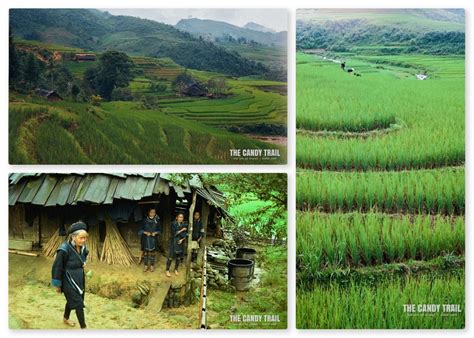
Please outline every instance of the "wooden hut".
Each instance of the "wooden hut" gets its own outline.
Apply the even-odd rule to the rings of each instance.
[[[77,53],[79,54],[75,54],[75,60],[78,61],[96,61],[96,55],[92,53]]]
[[[9,176],[9,230],[10,248],[39,250],[47,245],[56,245],[53,240],[55,236],[58,243],[63,241],[64,230],[73,222],[83,219],[88,225],[90,235],[95,233],[96,239],[90,238],[89,244],[97,247],[98,259],[113,264],[129,265],[133,262],[110,259],[106,252],[107,236],[114,232],[115,240],[123,243],[124,254],[136,258],[140,253],[140,242],[137,234],[140,222],[145,216],[150,207],[155,207],[162,223],[163,233],[160,243],[162,251],[167,250],[171,235],[171,223],[177,211],[184,211],[188,220],[190,210],[201,210],[201,216],[206,232],[212,234],[216,225],[212,221],[226,215],[224,195],[213,187],[204,186],[197,175],[192,175],[181,184],[173,183],[173,175],[153,173],[149,174],[131,174],[123,173],[55,174],[16,173]]]
[[[36,89],[35,92],[36,95],[44,98],[51,102],[54,102],[63,101],[63,99],[57,92],[52,90]]]
[[[198,82],[193,82],[188,84],[183,88],[182,93],[183,94],[187,96],[197,97],[202,96],[206,96],[208,95],[208,91],[206,87]]]

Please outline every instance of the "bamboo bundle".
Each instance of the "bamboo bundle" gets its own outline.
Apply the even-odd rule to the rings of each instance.
[[[106,229],[106,236],[104,241],[101,255],[100,259],[110,264],[114,264],[121,265],[130,266],[135,263],[129,248],[127,244],[121,235],[115,223],[109,219],[105,219]]]
[[[42,251],[45,257],[54,257],[58,248],[64,241],[64,237],[60,236],[59,235],[59,230],[58,228],[55,232],[44,246],[43,245]]]
[[[91,226],[88,233],[89,233],[88,242],[87,246],[89,251],[88,257],[88,261],[91,262],[98,262],[100,257],[99,256],[99,246],[100,242],[99,227],[98,225],[94,226]]]

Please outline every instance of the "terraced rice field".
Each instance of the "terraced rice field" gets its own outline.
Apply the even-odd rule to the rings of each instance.
[[[171,89],[171,83],[184,69],[167,58],[160,59],[135,57],[133,62],[144,71],[145,78],[135,79],[131,86],[135,92],[145,92],[150,82],[150,78],[160,80],[167,85],[168,89],[160,102],[160,110],[168,114],[218,127],[227,128],[234,126],[244,126],[258,124],[268,124],[287,125],[287,102],[286,93],[282,95],[280,90],[272,91],[266,89],[276,87],[274,88],[286,87],[285,83],[273,81],[226,77],[226,85],[230,94],[227,98],[219,99],[210,99],[203,97],[177,97]],[[192,70],[187,70],[193,77],[204,83],[215,77],[222,77],[222,74]]]
[[[174,80],[180,73],[184,71],[184,68],[178,65],[168,58],[163,58],[159,59],[146,57],[134,57],[133,61],[136,66],[142,69],[145,76],[153,78],[170,80]]]
[[[367,56],[342,55],[323,58],[319,56],[297,53],[297,208],[297,328],[464,328],[464,242],[465,238],[464,105],[464,59],[460,57],[439,57],[420,55],[399,55]],[[459,311],[412,315],[404,311],[404,304],[429,304],[457,304]],[[357,77],[342,71],[330,58],[344,60],[363,76]],[[428,80],[416,81],[415,74],[428,74]]]
[[[301,170],[298,175],[297,186],[297,206],[302,209],[316,209],[328,211],[347,211],[356,210],[360,211],[375,210],[388,213],[398,213],[402,212],[436,214],[464,214],[465,206],[464,167],[459,167],[428,170],[346,172],[336,171],[319,171]]]
[[[431,168],[438,167],[460,165],[464,164],[464,64],[462,58],[449,58],[444,61],[450,64],[443,69],[436,58],[424,58],[416,62],[425,62],[432,67],[440,67],[440,74],[433,70],[433,79],[422,81],[416,80],[413,72],[408,78],[406,68],[399,68],[398,72],[378,68],[379,64],[368,64],[364,61],[355,60],[353,66],[362,73],[362,77],[351,76],[340,70],[337,64],[310,55],[298,54],[298,74],[297,127],[300,131],[297,137],[297,161],[299,166],[318,170],[333,169],[362,170],[390,170]],[[356,135],[331,135],[327,137],[318,137],[301,131],[323,131],[362,132],[390,127],[394,125],[400,126],[382,137],[370,137],[362,139]],[[373,73],[367,73],[365,69],[371,69]],[[396,62],[400,62],[400,57],[395,57]],[[408,58],[407,62],[411,62],[413,58]]]
[[[270,93],[248,86],[239,83],[239,81],[231,81],[233,96],[222,100],[211,101],[208,99],[180,101],[176,100],[162,103],[163,111],[189,119],[198,121],[217,126],[244,125],[273,122],[279,124],[286,123],[286,97],[275,93]]]
[[[240,132],[241,128],[251,128],[257,126],[274,126],[287,128],[287,96],[281,90],[287,83],[254,79],[226,77],[227,94],[224,98],[188,97],[178,96],[172,86],[173,79],[185,70],[168,58],[132,57],[140,75],[134,78],[129,87],[136,100],[106,102],[97,107],[67,100],[60,102],[48,102],[37,97],[10,93],[9,119],[10,163],[21,164],[29,163],[68,164],[92,163],[109,164],[178,164],[182,163],[193,164],[271,164],[286,163],[286,142],[278,144],[263,141]],[[278,149],[281,156],[268,158],[247,158],[243,160],[231,156],[230,149]],[[67,61],[63,64],[78,78],[82,78],[84,71],[96,63]],[[212,78],[226,75],[187,69],[190,75],[205,84]],[[138,98],[144,95],[151,95],[157,97],[156,108],[145,109]],[[156,93],[150,91],[151,83],[159,83],[165,88]],[[279,90],[267,90],[274,87]]]
[[[464,327],[464,317],[457,312],[445,314],[440,312],[423,315],[407,315],[403,310],[405,304],[447,304],[451,302],[459,305],[464,309],[464,273],[457,275],[446,275],[434,279],[430,276],[398,278],[385,280],[374,286],[352,283],[345,287],[337,283],[331,284],[327,287],[316,286],[312,291],[303,291],[298,293],[296,301],[299,315],[297,317],[297,328],[315,327],[322,329],[380,329],[393,328],[416,329],[458,329]]]
[[[280,149],[281,159],[264,160],[268,163],[278,163],[284,161],[286,157],[285,148],[254,140],[243,135],[236,134],[195,121],[191,121],[156,110],[143,110],[137,102],[113,102],[105,103],[100,107],[92,107],[83,103],[59,102],[46,104],[40,100],[25,102],[19,97],[17,102],[10,102],[9,142],[10,146],[10,163],[45,163],[54,164],[75,163],[121,164],[192,163],[241,163],[230,156],[229,149],[237,148],[248,149],[263,148]],[[249,159],[246,163],[262,162],[262,159]]]
[[[317,212],[299,212],[296,219],[300,225],[297,246],[298,266],[307,271],[312,271],[329,267],[337,268],[342,267],[358,268],[356,267],[401,262],[408,260],[425,260],[438,257],[447,253],[458,255],[464,255],[464,217],[419,214],[407,215],[389,215],[375,212],[363,213],[333,213],[329,214]]]

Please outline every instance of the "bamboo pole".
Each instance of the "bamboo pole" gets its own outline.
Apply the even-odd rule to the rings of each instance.
[[[201,289],[200,300],[199,323],[199,328],[202,329],[207,329],[207,318],[206,314],[207,300],[207,249],[208,248],[204,247],[204,257],[202,263],[202,268]]]
[[[24,251],[14,250],[10,250],[7,252],[14,254],[22,255],[24,256],[37,257],[40,255],[37,253],[33,253]]]

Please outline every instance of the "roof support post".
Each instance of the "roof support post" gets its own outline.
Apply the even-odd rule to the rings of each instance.
[[[201,237],[200,248],[199,246],[197,261],[198,265],[201,265],[203,260],[204,250],[204,249],[206,245],[207,233],[207,229],[209,214],[209,205],[205,199],[202,199],[201,217],[201,221],[203,226],[204,234],[202,238]]]
[[[186,301],[189,305],[191,302],[191,285],[192,280],[190,270],[191,266],[192,248],[192,241],[193,221],[193,217],[196,204],[197,193],[194,188],[192,195],[192,202],[189,209],[188,227],[187,232],[188,230],[187,251],[186,262],[185,267],[186,265]]]

